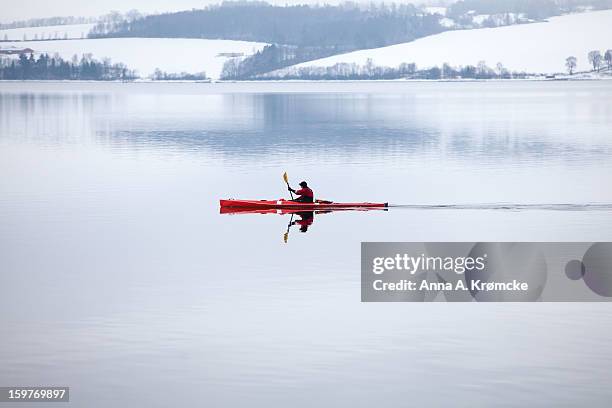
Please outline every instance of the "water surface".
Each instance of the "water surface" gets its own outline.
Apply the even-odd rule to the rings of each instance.
[[[69,385],[75,406],[310,406],[447,405],[533,405],[532,395],[539,395],[543,405],[604,405],[612,396],[609,386],[611,311],[607,304],[360,304],[359,251],[361,241],[608,241],[612,239],[611,81],[588,82],[189,84],[0,83],[0,297],[2,334],[0,384]],[[288,196],[280,175],[287,170],[294,185],[306,178],[319,197],[341,201],[386,201],[399,206],[386,211],[318,214],[305,234],[292,226],[287,244],[282,241],[290,217],[277,215],[219,215],[219,198],[276,198]]]

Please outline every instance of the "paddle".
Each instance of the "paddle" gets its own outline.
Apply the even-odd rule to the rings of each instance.
[[[284,172],[283,177],[284,180],[288,188],[290,188],[288,181],[288,177],[287,172]],[[289,190],[291,197],[292,201],[294,199],[293,194],[291,191],[292,190]]]
[[[290,221],[287,227],[287,229],[285,233],[283,238],[285,243],[289,242],[288,241],[288,239],[290,228],[291,227],[294,214],[292,212],[290,219]]]

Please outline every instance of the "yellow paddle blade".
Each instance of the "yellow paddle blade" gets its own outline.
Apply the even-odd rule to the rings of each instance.
[[[285,233],[283,239],[285,244],[286,243],[288,242],[288,233],[289,232]]]
[[[283,177],[284,181],[288,184],[288,177],[287,172],[284,172]]]

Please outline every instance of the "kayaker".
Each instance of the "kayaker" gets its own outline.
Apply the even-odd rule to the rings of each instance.
[[[301,181],[299,184],[301,188],[299,190],[295,190],[288,186],[289,191],[294,193],[299,196],[299,197],[291,201],[300,202],[306,202],[310,203],[314,201],[314,194],[312,190],[308,186],[306,181]]]

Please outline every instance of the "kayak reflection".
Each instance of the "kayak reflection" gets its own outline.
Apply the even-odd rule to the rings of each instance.
[[[315,218],[315,215],[330,214],[335,212],[360,211],[387,211],[389,208],[347,208],[327,209],[307,211],[294,209],[280,208],[262,208],[258,209],[234,207],[220,207],[220,214],[237,215],[269,214],[286,215],[290,215],[290,219],[284,237],[284,241],[287,242],[289,233],[292,226],[299,226],[299,232],[306,233],[314,222]]]

